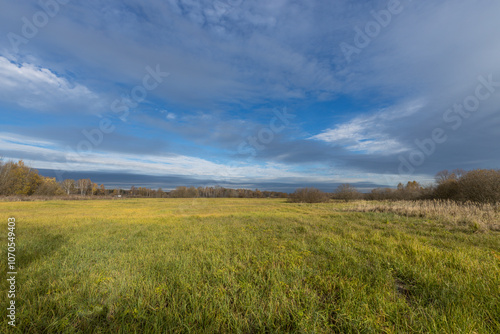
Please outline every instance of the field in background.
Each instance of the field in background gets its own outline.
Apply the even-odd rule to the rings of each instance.
[[[7,239],[7,217],[16,217],[18,277],[16,302],[18,325],[15,329],[7,328],[7,317],[2,318],[2,332],[37,333],[91,332],[96,333],[146,333],[153,332],[184,333],[247,333],[270,332],[346,333],[369,332],[500,333],[500,232],[490,229],[479,229],[469,224],[448,224],[442,219],[408,214],[395,210],[358,210],[368,212],[353,212],[353,203],[294,204],[272,199],[126,199],[94,201],[0,202],[2,234]],[[7,282],[3,279],[0,284],[2,295],[0,305],[5,314]],[[2,242],[0,266],[6,268],[7,246]]]

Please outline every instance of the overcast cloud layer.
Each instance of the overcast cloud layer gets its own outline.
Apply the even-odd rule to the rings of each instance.
[[[3,1],[0,13],[0,154],[5,159],[23,159],[47,175],[65,179],[77,175],[115,175],[108,186],[145,183],[166,189],[185,184],[202,185],[215,184],[291,191],[298,186],[314,185],[328,191],[339,183],[350,182],[364,190],[414,179],[429,184],[436,172],[445,169],[500,168],[500,39],[494,37],[500,29],[500,2],[494,0],[421,2],[415,1],[290,1],[237,0],[197,1],[189,0],[43,1]]]

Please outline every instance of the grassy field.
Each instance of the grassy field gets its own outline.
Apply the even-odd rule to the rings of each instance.
[[[1,267],[7,268],[7,218],[16,217],[17,268],[17,328],[10,328],[5,317],[7,282],[2,278],[0,305],[3,311],[1,332],[38,333],[332,333],[500,333],[500,232],[447,225],[427,218],[402,216],[389,212],[349,212],[343,203],[293,204],[271,199],[125,199],[121,200],[90,201],[0,202],[2,234]]]

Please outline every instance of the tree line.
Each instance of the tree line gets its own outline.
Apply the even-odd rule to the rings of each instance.
[[[13,162],[11,161],[4,163],[0,160],[0,195],[5,196],[17,195],[22,196],[62,196],[66,195],[93,196],[145,197],[154,198],[195,198],[199,197],[212,198],[226,197],[231,198],[287,198],[288,194],[283,192],[254,190],[246,189],[231,189],[218,186],[196,187],[180,186],[173,190],[164,192],[161,188],[155,189],[144,187],[137,187],[133,186],[129,189],[106,189],[104,185],[92,182],[91,179],[66,179],[58,183],[55,178],[40,176],[37,170],[25,165],[23,161]]]
[[[490,169],[478,169],[467,171],[460,169],[456,169],[452,171],[444,170],[437,173],[435,177],[435,184],[424,186],[415,181],[410,181],[405,184],[399,183],[396,189],[392,188],[378,188],[374,189],[369,193],[361,193],[356,188],[349,184],[342,184],[332,193],[323,192],[315,188],[304,188],[298,189],[288,197],[290,202],[306,202],[311,203],[324,202],[333,199],[348,201],[361,199],[368,200],[430,200],[434,199],[451,200],[460,202],[495,203],[500,203],[500,170]]]
[[[330,193],[314,188],[301,188],[290,194],[282,192],[224,188],[219,186],[211,187],[180,186],[170,191],[132,186],[129,190],[119,189],[106,189],[104,185],[95,183],[88,179],[82,179],[76,180],[66,179],[58,183],[55,178],[46,177],[39,175],[38,171],[24,164],[23,160],[16,162],[4,162],[0,160],[0,195],[5,196],[17,195],[24,196],[69,196],[73,195],[86,196],[109,196],[167,198],[195,198],[199,197],[210,198],[287,198],[292,202],[304,202],[311,203],[324,202],[334,199],[347,201],[360,199],[371,200],[411,200],[444,199],[464,202],[468,201],[482,203],[500,203],[500,170],[488,169],[479,169],[468,171],[458,169],[451,171],[445,170],[436,174],[435,184],[424,186],[415,181],[410,181],[405,184],[400,183],[396,188],[377,188],[368,193],[361,193],[353,186],[349,184],[342,184],[334,191]]]

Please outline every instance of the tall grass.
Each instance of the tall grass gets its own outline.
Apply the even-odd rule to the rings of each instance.
[[[388,212],[411,217],[421,217],[436,220],[450,226],[458,226],[469,227],[475,230],[489,230],[500,231],[500,204],[483,204],[468,202],[462,203],[446,200],[430,200],[424,201],[420,200],[418,201],[400,201],[390,202],[360,201],[354,202],[345,210],[360,212]]]
[[[122,200],[112,195],[87,196],[81,195],[72,194],[70,195],[29,195],[31,196],[23,195],[18,195],[0,196],[0,202],[6,202],[27,201],[45,201],[66,200],[70,201],[81,200]]]

